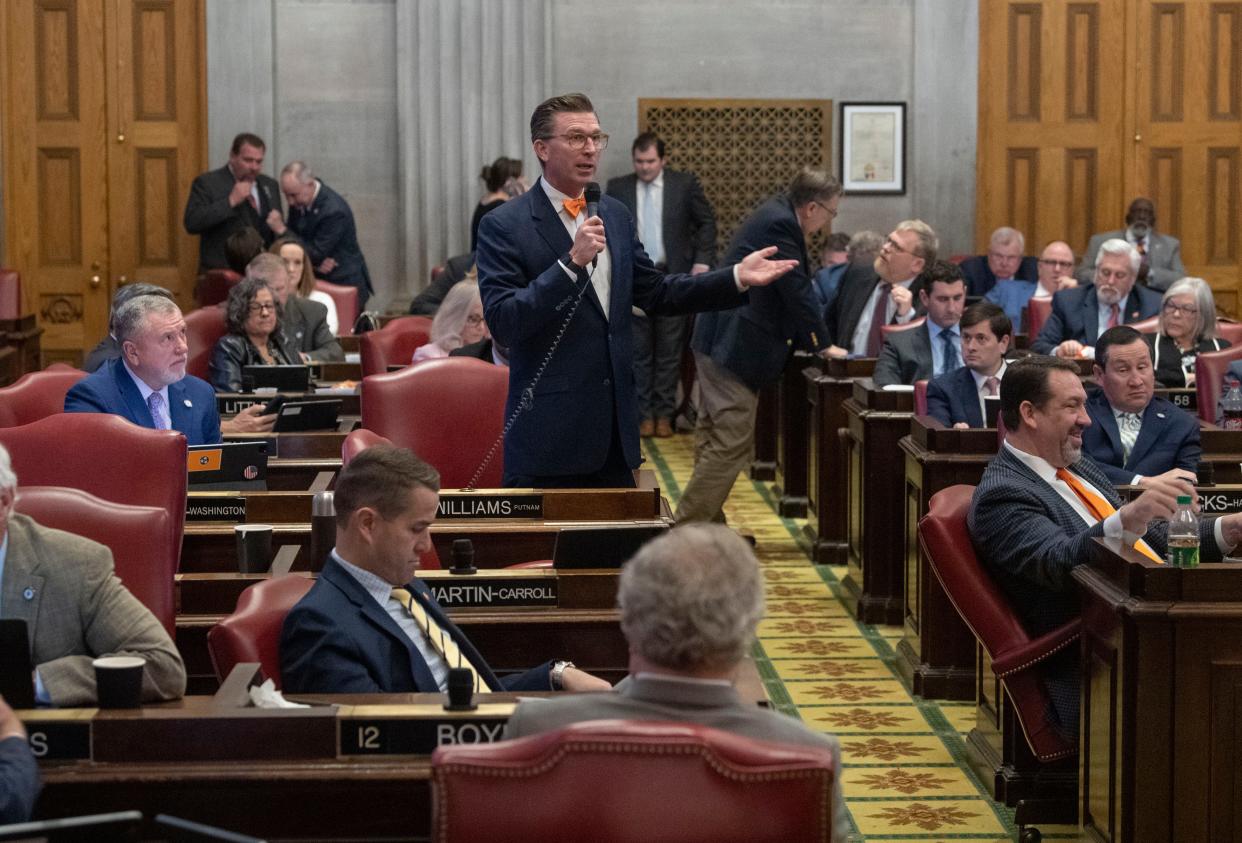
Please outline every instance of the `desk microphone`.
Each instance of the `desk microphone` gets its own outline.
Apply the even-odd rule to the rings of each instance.
[[[472,575],[477,573],[477,569],[474,565],[474,548],[471,540],[467,538],[454,539],[451,551],[451,562],[450,575]]]
[[[450,711],[472,711],[478,709],[473,700],[473,695],[475,679],[473,671],[468,668],[450,668],[448,673],[447,686],[447,701],[444,705],[444,709]]]
[[[587,183],[584,192],[584,196],[586,203],[586,208],[585,212],[588,219],[599,215],[599,205],[601,197],[601,190],[599,184],[595,182]],[[598,262],[598,254],[592,260],[592,268],[596,267]]]

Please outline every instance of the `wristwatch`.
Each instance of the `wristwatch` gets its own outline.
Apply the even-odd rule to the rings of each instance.
[[[580,266],[572,261],[572,252],[568,251],[560,258],[560,262],[569,270],[576,273],[581,271],[584,267]]]
[[[570,661],[559,660],[553,663],[549,676],[551,688],[558,691],[564,689],[563,682],[563,675],[566,669],[577,667],[574,663]]]

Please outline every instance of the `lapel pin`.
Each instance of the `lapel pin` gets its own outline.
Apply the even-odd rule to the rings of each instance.
[[[1165,414],[1162,412],[1157,412],[1157,417],[1161,419],[1165,418]]]
[[[25,600],[30,601],[34,599],[35,593],[35,589],[32,587],[27,587],[23,592],[23,596]]]
[[[188,408],[192,408],[192,403],[190,399],[184,399],[183,404]]]

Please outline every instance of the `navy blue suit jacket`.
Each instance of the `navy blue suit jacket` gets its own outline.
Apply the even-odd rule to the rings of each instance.
[[[305,245],[307,254],[313,266],[317,266],[327,258],[333,258],[336,262],[335,268],[323,278],[332,283],[353,286],[359,288],[360,308],[373,291],[368,269],[358,241],[355,220],[349,205],[339,194],[321,181],[319,192],[308,209],[290,208],[288,226]]]
[[[141,427],[154,428],[154,422],[148,407],[120,358],[110,360],[93,373],[73,386],[66,395],[64,412],[91,412],[116,414]],[[214,391],[208,383],[190,374],[168,387],[168,401],[172,428],[184,434],[189,446],[221,443],[220,419]]]
[[[962,366],[929,382],[927,388],[927,413],[948,427],[963,421],[973,428],[983,428],[985,424],[979,400],[979,394],[971,369],[966,366]]]
[[[313,588],[291,609],[283,624],[280,651],[282,686],[287,693],[388,693],[439,692],[430,667],[399,625],[335,559],[329,556]],[[491,687],[514,691],[550,690],[550,662],[498,681],[474,646],[446,615],[423,582],[415,577],[406,587],[428,614],[449,634]]]
[[[706,355],[756,391],[779,378],[793,346],[813,352],[828,346],[827,333],[822,316],[822,306],[812,284],[804,236],[790,200],[782,195],[769,200],[752,214],[735,234],[724,263],[736,263],[752,252],[767,246],[778,247],[773,259],[798,260],[798,266],[772,284],[750,290],[746,306],[729,310],[703,314],[696,319],[691,346],[694,351]]]
[[[1054,349],[1063,341],[1074,340],[1093,347],[1099,335],[1098,322],[1098,299],[1095,284],[1055,292],[1052,299],[1052,310],[1038,335],[1031,344],[1031,351],[1040,354],[1052,354]],[[1161,294],[1136,284],[1122,304],[1122,322],[1126,324],[1146,319],[1158,314],[1161,306]]]
[[[977,255],[965,259],[959,266],[967,285],[967,296],[983,296],[995,286],[998,280],[988,264],[987,255]],[[1013,278],[1034,283],[1038,282],[1038,259],[1033,256],[1024,256]]]
[[[1088,396],[1086,407],[1092,423],[1083,433],[1083,449],[1101,468],[1113,484],[1122,485],[1131,483],[1135,475],[1154,476],[1175,468],[1182,468],[1194,472],[1201,456],[1199,423],[1197,419],[1163,398],[1154,397],[1143,412],[1140,432],[1128,459],[1123,461],[1123,449],[1118,427],[1111,406],[1102,390],[1096,389]]]
[[[615,423],[627,465],[633,469],[640,464],[637,399],[634,383],[631,307],[636,305],[651,314],[682,313],[705,309],[735,307],[746,300],[737,290],[731,266],[696,276],[662,274],[651,262],[637,239],[634,220],[621,202],[604,194],[598,210],[605,226],[611,263],[610,302],[600,303],[584,269],[572,280],[558,261],[572,248],[571,238],[540,183],[482,217],[476,260],[487,325],[495,341],[510,349],[510,371],[506,418],[510,420],[546,359],[546,368],[533,392],[532,401],[505,436],[504,465],[506,474],[554,476],[593,473],[605,465]],[[582,298],[571,320],[565,321],[580,293]],[[548,355],[564,325],[564,333],[555,351]]]
[[[11,737],[0,741],[0,825],[25,822],[30,819],[35,801],[40,789],[40,781],[36,763],[26,740],[20,737]]]

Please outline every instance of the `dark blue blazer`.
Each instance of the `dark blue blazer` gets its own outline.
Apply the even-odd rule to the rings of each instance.
[[[304,244],[313,266],[317,266],[329,257],[336,261],[336,267],[323,278],[329,282],[357,287],[359,291],[359,307],[363,306],[373,291],[368,269],[357,238],[355,219],[347,201],[321,181],[318,194],[308,209],[290,208],[288,226]]]
[[[812,284],[804,236],[789,198],[782,195],[769,200],[752,214],[735,234],[724,263],[736,263],[753,251],[773,245],[778,249],[773,259],[798,260],[797,267],[770,285],[749,290],[747,305],[730,310],[703,314],[696,318],[691,347],[734,374],[755,392],[779,378],[793,346],[813,352],[828,346],[827,333],[822,316],[823,308]]]
[[[731,266],[699,275],[665,275],[654,267],[637,239],[634,220],[621,202],[604,194],[599,210],[605,226],[611,263],[610,302],[599,302],[585,268],[572,280],[558,262],[572,248],[571,238],[540,183],[484,216],[480,224],[477,258],[480,291],[489,330],[496,342],[510,349],[509,391],[505,417],[510,420],[546,359],[547,364],[529,402],[505,437],[504,466],[506,474],[555,476],[592,473],[604,466],[616,424],[626,463],[632,469],[640,464],[637,399],[634,383],[631,308],[636,305],[651,314],[684,313],[702,309],[735,307],[746,300],[736,289]],[[581,294],[581,301],[574,312],[574,300]]]
[[[1140,432],[1128,460],[1123,460],[1123,449],[1115,416],[1104,392],[1098,388],[1088,396],[1086,407],[1092,423],[1083,433],[1083,449],[1101,468],[1114,485],[1130,484],[1135,475],[1154,476],[1175,468],[1182,468],[1194,472],[1201,456],[1199,423],[1197,419],[1163,398],[1154,397],[1143,413]]]
[[[40,781],[36,763],[26,740],[20,737],[11,737],[0,741],[0,825],[25,822],[30,819],[35,801],[40,789]]]
[[[283,624],[280,649],[282,688],[289,693],[404,693],[439,692],[430,667],[399,625],[333,557],[328,558],[313,588],[291,609]],[[477,650],[438,605],[425,583],[415,578],[405,586],[426,611],[449,634],[491,687],[514,691],[550,690],[550,662],[498,681]]]
[[[929,381],[927,388],[927,404],[928,414],[946,426],[950,426],[963,421],[973,428],[984,428],[985,422],[979,402],[979,395],[971,369],[965,365],[953,371]]]
[[[73,386],[66,395],[64,412],[91,412],[116,414],[139,426],[154,428],[154,423],[147,405],[119,357],[107,362],[93,373]],[[188,446],[221,443],[220,419],[214,391],[208,383],[190,374],[168,387],[171,427],[185,435]]]
[[[1063,341],[1074,340],[1093,347],[1099,335],[1098,324],[1098,297],[1094,283],[1054,293],[1052,300],[1052,311],[1031,346],[1032,351],[1039,354],[1052,354],[1054,349]],[[1126,324],[1146,319],[1158,314],[1161,306],[1161,294],[1136,284],[1122,304],[1121,312],[1122,322]]]
[[[983,296],[995,286],[998,280],[988,265],[986,254],[966,258],[959,266],[967,285],[967,296]],[[1037,258],[1033,256],[1024,256],[1013,278],[1034,283],[1038,282],[1038,265]]]

